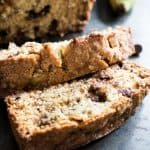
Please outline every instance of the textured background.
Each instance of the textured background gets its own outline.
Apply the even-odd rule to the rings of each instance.
[[[50,40],[53,41],[57,40],[68,39],[77,35],[88,33],[95,29],[103,29],[110,26],[123,25],[130,26],[133,30],[135,42],[142,44],[143,50],[139,58],[134,58],[134,60],[143,65],[150,68],[150,37],[149,39],[150,33],[150,1],[146,0],[137,0],[134,8],[132,12],[123,17],[117,18],[113,16],[111,11],[107,4],[107,0],[97,0],[97,1],[93,10],[91,19],[84,32],[82,33],[70,34],[62,38],[57,38],[51,37]],[[81,150],[150,150],[150,95],[145,98],[142,106],[137,110],[136,114],[129,119],[124,125],[117,130],[101,139],[94,142],[80,149]],[[0,150],[18,150],[17,145],[13,137],[8,121],[5,104],[0,100]]]

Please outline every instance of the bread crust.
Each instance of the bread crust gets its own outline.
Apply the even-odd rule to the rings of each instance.
[[[108,67],[113,64],[121,61],[131,55],[135,52],[134,45],[131,32],[129,28],[118,27],[118,28],[108,30],[104,32],[97,32],[93,33],[88,36],[76,38],[69,41],[60,42],[56,43],[46,43],[42,44],[38,43],[25,43],[22,47],[18,47],[13,44],[11,44],[8,50],[4,50],[0,52],[1,56],[0,61],[0,76],[1,74],[0,83],[0,89],[10,89],[14,90],[19,89],[28,89],[32,88],[33,89],[45,87],[53,85],[79,77]]]
[[[17,141],[21,149],[26,150],[35,150],[41,149],[45,150],[49,149],[54,150],[58,150],[56,149],[62,150],[75,149],[90,142],[100,138],[108,134],[117,128],[124,123],[126,119],[127,119],[135,112],[137,107],[141,104],[148,91],[150,88],[150,71],[132,62],[124,62],[123,64],[119,65],[112,66],[112,67],[105,70],[101,71],[95,75],[96,81],[92,77],[88,79],[92,82],[95,90],[99,91],[100,89],[98,88],[101,83],[102,87],[102,90],[104,90],[105,94],[109,94],[107,91],[111,93],[111,89],[115,88],[118,92],[122,92],[120,96],[113,95],[112,98],[116,97],[116,99],[111,101],[102,112],[95,116],[95,114],[87,119],[72,118],[74,120],[67,121],[60,125],[56,124],[47,128],[46,127],[42,129],[38,130],[34,130],[34,132],[28,133],[27,126],[22,122],[21,122],[17,116],[17,104],[18,102],[14,101],[14,97],[20,96],[21,95],[10,96],[5,99],[7,105],[10,122]],[[128,81],[130,85],[122,83],[123,80]],[[100,82],[97,82],[98,78],[100,78]],[[120,73],[121,77],[122,81],[120,81]],[[132,77],[133,73],[135,78]],[[110,86],[110,88],[106,88]],[[115,82],[118,81],[118,83]]]
[[[17,1],[11,0],[12,1],[3,0],[1,1],[0,2],[0,44],[7,44],[11,41],[12,42],[22,43],[28,40],[30,40],[42,38],[46,37],[48,35],[60,35],[62,36],[67,33],[70,32],[82,31],[87,23],[90,17],[91,11],[93,7],[95,0],[76,0],[72,1],[68,0],[55,1],[51,0],[40,0],[42,1],[30,0],[29,2],[20,0],[16,2]]]

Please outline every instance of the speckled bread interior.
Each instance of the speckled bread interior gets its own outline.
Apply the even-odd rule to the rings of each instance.
[[[14,1],[16,0],[0,0],[0,44],[8,43],[11,41],[18,42],[22,42],[26,40],[38,38],[42,38],[49,34],[57,34],[62,36],[63,35],[69,32],[81,31],[83,29],[90,17],[90,13],[93,6],[95,0],[20,0]]]
[[[114,65],[93,75],[67,83],[56,85],[46,89],[40,90],[36,90],[29,92],[19,92],[13,95],[9,96],[5,99],[12,128],[17,141],[21,149],[26,150],[65,150],[74,149],[90,142],[104,136],[120,126],[128,117],[132,115],[140,104],[150,88],[150,70],[144,68],[130,61],[125,61],[125,62]]]

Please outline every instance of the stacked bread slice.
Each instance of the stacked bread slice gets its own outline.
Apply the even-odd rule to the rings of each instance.
[[[8,109],[9,116],[12,128],[21,149],[28,150],[67,150],[74,149],[82,145],[86,144],[107,134],[117,128],[130,116],[134,113],[136,109],[141,103],[146,94],[148,89],[150,86],[150,71],[131,62],[124,62],[120,65],[114,65],[106,69],[88,77],[87,77],[67,83],[56,85],[46,89],[19,93],[9,96],[5,99]]]
[[[30,89],[40,88],[56,84],[76,78],[109,67],[109,66],[122,60],[135,53],[135,51],[131,32],[129,28],[118,27],[118,28],[108,30],[101,32],[96,32],[84,37],[77,38],[67,41],[51,43],[52,42],[42,44],[33,42],[26,43],[20,47],[18,47],[14,44],[10,44],[8,50],[4,50],[0,51],[0,76],[1,74],[0,83],[0,88],[3,89],[25,89]]]
[[[103,32],[97,32],[90,35],[90,36],[78,38],[73,40],[55,43],[47,43],[43,44],[35,43],[27,43],[21,47],[17,47],[13,44],[9,50],[4,50],[1,52],[2,56],[0,62],[1,84],[1,88],[5,89],[6,88],[15,90],[15,92],[5,98],[6,106],[7,104],[8,114],[13,131],[20,148],[24,150],[68,150],[77,148],[110,133],[117,128],[129,117],[135,112],[136,108],[140,105],[147,93],[150,87],[150,70],[147,69],[131,61],[124,61],[122,60],[135,53],[134,46],[130,30],[127,28],[118,28]],[[29,91],[22,91],[21,92],[25,87]]]

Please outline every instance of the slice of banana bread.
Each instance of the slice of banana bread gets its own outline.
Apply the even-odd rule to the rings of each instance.
[[[83,29],[90,17],[90,13],[93,6],[95,0],[16,0],[18,1],[12,0],[0,0],[0,44],[4,43],[8,43],[11,41],[20,42],[30,39],[40,38],[45,36],[48,34],[56,34],[63,35],[71,31],[74,32],[83,30]]]
[[[132,62],[125,62],[115,65],[99,72],[99,73],[72,82],[53,86],[47,89],[28,92],[16,93],[15,95],[9,96],[5,99],[12,128],[17,141],[21,149],[26,150],[67,150],[76,148],[104,136],[120,126],[127,118],[133,114],[142,101],[150,87],[150,71]]]
[[[0,51],[0,89],[12,89],[35,88],[44,87],[52,85],[73,79],[98,70],[106,68],[110,65],[120,61],[131,55],[135,52],[134,46],[131,33],[129,28],[118,27],[119,28],[112,29],[102,32],[96,32],[89,35],[90,36],[76,38],[69,41],[65,41],[56,43],[46,43],[42,44],[33,42],[25,43],[23,46],[19,47],[11,43],[9,49]]]

